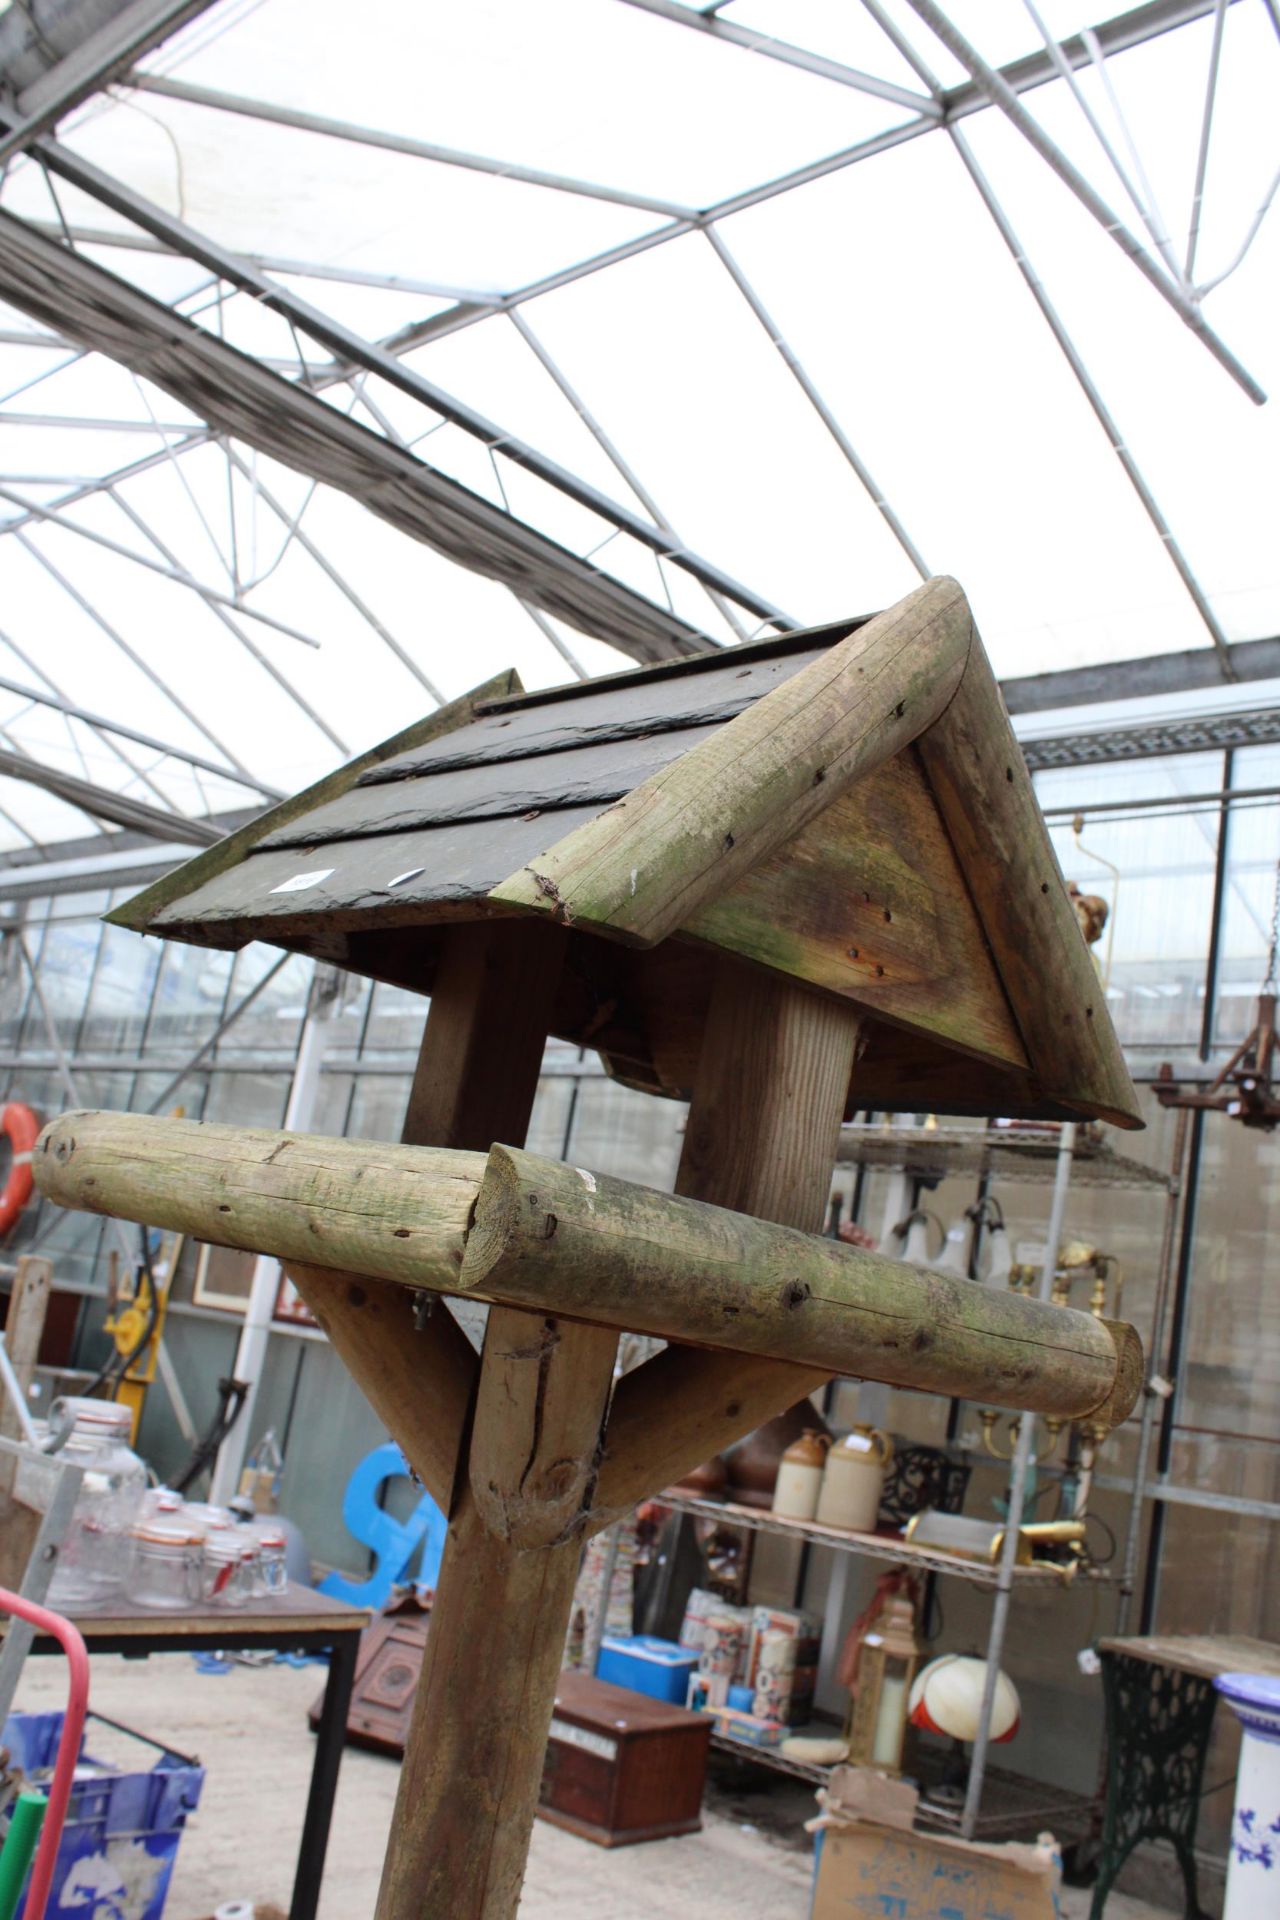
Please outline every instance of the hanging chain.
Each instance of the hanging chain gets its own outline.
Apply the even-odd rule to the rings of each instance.
[[[1271,918],[1270,941],[1266,976],[1260,989],[1264,993],[1280,993],[1280,982],[1277,978],[1277,957],[1280,946],[1280,860],[1278,860]]]

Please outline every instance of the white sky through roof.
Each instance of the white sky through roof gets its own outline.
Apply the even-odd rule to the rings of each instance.
[[[892,603],[920,577],[880,501],[930,568],[961,579],[1001,675],[1208,647],[1212,637],[945,129],[895,139],[929,103],[923,79],[874,16],[877,11],[944,88],[968,78],[905,0],[733,0],[715,18],[818,59],[819,73],[623,0],[472,0],[463,8],[367,0],[356,17],[328,0],[224,0],[143,64],[150,75],[573,181],[644,205],[541,185],[124,85],[98,96],[57,130],[62,145],[373,342],[444,316],[403,363],[455,397],[798,620],[813,623]],[[509,590],[414,542],[347,497],[241,445],[218,445],[180,402],[100,355],[29,343],[33,322],[0,309],[0,679],[44,690],[288,792],[468,686],[510,664],[534,687],[565,679],[571,667]],[[1229,641],[1280,633],[1276,405],[1255,406],[1008,121],[992,108],[957,122]],[[328,350],[194,261],[166,254],[119,214],[24,157],[8,169],[0,207],[74,243],[87,257],[296,380],[306,371],[326,401],[723,643],[760,629],[758,615],[713,601],[687,572],[378,376],[334,375]],[[1085,115],[1092,114],[1180,265],[1186,250],[1215,24],[1212,12],[1123,53],[1023,94],[1021,103],[1148,248],[1156,245]],[[1226,7],[1194,276],[1202,284],[1231,267],[1276,177],[1280,38],[1265,0]],[[249,803],[252,791],[0,691],[0,745],[186,814]],[[1202,298],[1204,318],[1266,390],[1280,390],[1280,226],[1264,219],[1238,268]],[[948,15],[994,66],[1044,49],[1025,0],[952,0]],[[83,834],[84,816],[24,784],[0,777],[0,849]],[[736,208],[755,189],[869,141],[885,149]],[[609,646],[550,623],[589,673],[628,665]],[[1102,18],[1069,1],[1037,0],[1049,33],[1064,38]],[[241,607],[210,606],[172,575],[189,575]],[[619,249],[624,257],[590,275],[566,277],[579,262]],[[819,397],[825,420],[774,343],[778,334]],[[564,282],[507,307],[494,303],[556,276]],[[110,493],[83,489],[143,462]],[[63,525],[31,518],[20,502],[60,513]]]

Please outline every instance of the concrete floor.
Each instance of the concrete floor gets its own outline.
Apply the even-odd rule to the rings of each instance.
[[[187,1655],[173,1655],[138,1663],[101,1655],[92,1661],[91,1707],[200,1758],[208,1773],[200,1808],[182,1839],[165,1920],[204,1920],[222,1903],[236,1898],[287,1906],[313,1748],[305,1711],[324,1681],[320,1667],[233,1668],[224,1676],[202,1676]],[[689,1920],[807,1920],[811,1873],[808,1844],[796,1830],[812,1807],[805,1796],[785,1801],[782,1821],[771,1818],[770,1800],[735,1789],[714,1794],[700,1835],[609,1851],[537,1822],[520,1916],[531,1920]],[[344,1758],[319,1920],[363,1920],[372,1910],[399,1771],[390,1760],[351,1749]],[[29,1660],[18,1695],[18,1708],[45,1708],[63,1703],[66,1676],[59,1660]],[[1117,1893],[1108,1903],[1106,1920],[1159,1920],[1159,1910]],[[1089,1894],[1068,1890],[1063,1895],[1063,1920],[1086,1920]]]

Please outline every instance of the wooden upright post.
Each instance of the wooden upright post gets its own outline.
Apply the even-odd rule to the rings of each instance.
[[[859,1041],[860,1017],[855,1008],[726,958],[717,971],[676,1183],[679,1194],[809,1232],[822,1230],[841,1125]],[[592,1525],[600,1526],[817,1389],[829,1376],[805,1365],[675,1346],[664,1351],[621,1382],[614,1400]]]
[[[591,1499],[617,1340],[616,1332],[559,1322],[552,1316],[495,1307],[490,1312],[477,1392],[476,1444],[464,1429],[450,1517],[450,1527],[402,1772],[377,1910],[378,1920],[500,1920],[516,1911],[582,1542],[581,1514]],[[525,1139],[567,936],[534,921],[500,921],[452,929],[438,972],[404,1131],[406,1142],[474,1150]],[[434,1428],[433,1408],[423,1405],[420,1420]]]

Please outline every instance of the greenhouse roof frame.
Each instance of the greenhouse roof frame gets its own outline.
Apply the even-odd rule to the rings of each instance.
[[[285,0],[130,0],[104,26],[97,0],[95,29],[0,110],[0,221],[7,304],[42,324],[0,328],[0,348],[29,356],[34,370],[0,398],[0,424],[31,433],[98,435],[101,470],[70,484],[0,471],[0,554],[16,540],[106,643],[121,650],[166,699],[170,725],[143,725],[126,699],[115,724],[92,699],[30,689],[23,712],[59,713],[68,739],[40,744],[58,760],[109,746],[125,798],[144,785],[178,814],[215,815],[284,776],[212,733],[199,703],[99,605],[97,587],[56,566],[40,538],[69,535],[189,593],[276,686],[321,757],[351,751],[343,708],[310,693],[308,672],[280,654],[273,634],[317,645],[311,622],[273,613],[260,590],[279,566],[307,562],[416,688],[439,700],[439,673],[394,628],[331,545],[302,529],[317,489],[335,478],[322,446],[359,447],[364,461],[354,493],[376,512],[388,483],[424,487],[425,518],[395,523],[511,587],[539,645],[579,674],[609,666],[599,640],[641,661],[725,645],[804,621],[678,536],[643,465],[529,312],[548,297],[699,237],[914,579],[931,571],[911,509],[880,476],[840,402],[726,231],[742,216],[944,132],[1193,606],[1208,646],[1174,648],[1135,669],[1130,689],[1218,685],[1277,665],[1265,641],[1235,639],[1035,264],[1029,243],[960,123],[1005,113],[1023,139],[1251,400],[1264,398],[1261,384],[1203,318],[1202,301],[1241,261],[1260,231],[1268,194],[1224,274],[1192,282],[1228,14],[1253,13],[1248,0],[1156,0],[1053,37],[1031,0],[1023,2],[1042,44],[1012,53],[978,44],[962,0],[862,0],[884,44],[884,72],[761,25],[771,0],[724,0],[704,9],[668,0],[616,0],[680,42],[697,40],[863,98],[888,116],[855,139],[716,193],[672,194],[478,151],[281,97],[256,99],[202,77],[203,55]],[[102,133],[139,102],[180,117],[163,125],[182,174],[189,127],[234,119],[620,214],[658,219],[530,275],[485,287],[450,274],[376,271],[359,261],[240,246],[162,204],[131,180],[127,140],[119,172],[90,157]],[[1139,146],[1110,80],[1107,61],[1163,40],[1206,22],[1213,40],[1197,123],[1194,203],[1184,265],[1171,250]],[[421,356],[471,329],[505,321],[593,445],[602,484],[422,369]],[[1079,104],[1152,246],[1138,240],[1067,145],[1021,103],[1043,89]],[[95,374],[105,351],[133,367],[142,408],[10,407],[48,382]],[[141,491],[166,468],[228,571],[229,591],[201,577]],[[294,289],[295,280],[436,306],[383,331],[350,324]],[[249,394],[294,424],[288,446],[256,440],[311,482],[298,500],[259,474],[242,409]],[[490,499],[417,450],[443,427],[474,440],[493,482]],[[284,543],[261,579],[241,567],[237,505],[247,489],[253,515],[269,515]],[[284,323],[275,349],[232,345],[224,332],[243,301]],[[1105,661],[1040,675],[1050,683],[1111,684]],[[142,432],[161,444],[142,458],[112,459],[115,441]],[[158,419],[145,388],[176,394],[190,418]],[[1086,80],[1116,107],[1113,138],[1082,94]],[[229,514],[214,513],[209,455],[224,468]],[[125,737],[159,756],[145,768],[119,758]],[[142,351],[140,316],[170,315]],[[145,545],[106,532],[114,508]],[[545,491],[516,498],[515,468]],[[104,247],[121,256],[124,279],[98,263]],[[25,682],[0,674],[0,690],[16,699]],[[261,644],[243,631],[246,618],[266,628]],[[32,204],[37,183],[55,217]],[[565,512],[574,537],[555,537]],[[41,298],[40,274],[60,292]],[[1272,0],[1260,1],[1280,37]]]

